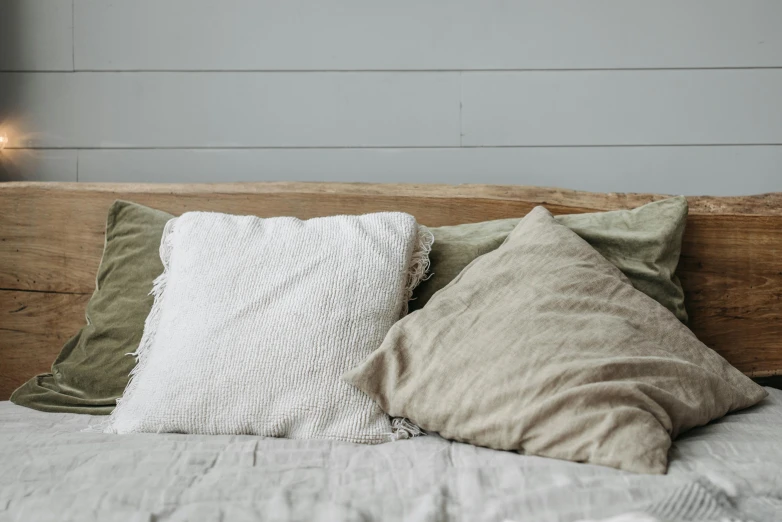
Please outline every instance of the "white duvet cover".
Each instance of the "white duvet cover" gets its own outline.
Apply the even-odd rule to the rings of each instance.
[[[762,522],[782,521],[782,391],[768,388],[770,396],[759,405],[683,435],[672,447],[669,473],[664,476],[637,475],[608,468],[566,462],[450,443],[434,435],[372,446],[340,442],[277,439],[248,436],[218,436],[163,434],[113,435],[81,431],[105,418],[82,415],[43,413],[0,401],[0,521],[172,521],[317,520],[362,521],[385,520],[426,521],[554,521],[609,520],[613,522],[657,520],[734,520]]]

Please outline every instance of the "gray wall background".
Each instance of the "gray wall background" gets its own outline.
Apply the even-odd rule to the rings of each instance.
[[[782,190],[782,0],[432,0],[394,0],[220,0],[2,0],[0,19],[0,129],[11,141],[0,155],[0,179],[79,181],[144,181],[201,182],[269,180],[527,184],[590,190],[727,195]]]

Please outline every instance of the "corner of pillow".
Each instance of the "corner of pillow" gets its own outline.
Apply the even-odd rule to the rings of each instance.
[[[357,388],[368,395],[372,396],[366,384],[365,369],[368,365],[369,360],[365,360],[355,367],[350,369],[342,374],[340,378],[343,381]]]
[[[545,206],[541,205],[537,205],[526,215],[528,216],[532,216],[534,217],[540,215],[544,215],[552,217],[554,216],[551,213]]]
[[[372,354],[358,365],[342,374],[340,378],[342,381],[355,387],[370,398],[385,412],[387,412],[389,405],[383,394],[378,391],[383,388],[386,375],[382,368],[383,364],[377,364],[375,360],[377,354]]]

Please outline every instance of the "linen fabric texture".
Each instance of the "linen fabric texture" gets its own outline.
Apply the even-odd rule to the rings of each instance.
[[[760,401],[767,392],[698,340],[690,330],[660,304],[635,288],[624,274],[574,232],[557,221],[545,208],[537,207],[516,226],[501,247],[472,261],[453,281],[431,298],[427,306],[396,323],[378,350],[342,378],[369,394],[389,415],[406,417],[416,424],[449,439],[491,448],[606,466],[642,473],[666,473],[670,441],[689,429]]]
[[[277,437],[330,439],[362,443],[378,443],[393,439],[390,418],[365,394],[339,378],[379,346],[388,330],[406,311],[412,290],[427,271],[431,234],[408,214],[388,213],[320,218],[304,221],[287,217],[267,219],[190,211],[168,222],[159,247],[164,272],[155,282],[155,302],[146,321],[133,376],[104,429],[110,433],[173,432],[208,434],[246,434]]]
[[[712,423],[674,442],[667,476],[623,473],[614,469],[527,456],[448,441],[433,435],[392,444],[364,445],[324,440],[298,440],[222,435],[132,434],[121,436],[83,432],[102,419],[83,415],[43,413],[0,401],[0,486],[3,521],[28,522],[181,522],[185,521],[408,522],[564,522],[612,519],[621,513],[644,512],[666,521],[724,521],[779,522],[782,511],[782,444],[782,390],[768,389],[769,397],[756,407]]]

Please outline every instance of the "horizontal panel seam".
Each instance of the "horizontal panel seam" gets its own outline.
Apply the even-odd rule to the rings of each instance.
[[[22,151],[102,151],[163,150],[295,150],[443,150],[466,149],[515,149],[578,148],[656,148],[689,147],[780,147],[782,143],[768,142],[770,143],[705,143],[683,144],[563,144],[537,145],[465,145],[443,146],[359,146],[355,145],[341,146],[191,146],[187,145],[179,146],[139,146],[117,147],[81,147],[75,146],[51,147],[6,147],[6,152],[15,150]]]
[[[692,67],[605,67],[583,68],[507,68],[441,69],[248,69],[101,69],[92,69],[34,70],[18,69],[0,70],[0,73],[55,73],[59,74],[96,73],[110,74],[115,73],[159,73],[164,74],[181,73],[334,73],[469,73],[496,72],[500,73],[515,72],[581,72],[600,71],[611,72],[634,71],[681,71],[736,70],[775,70],[782,69],[782,64],[773,66],[736,66]]]

